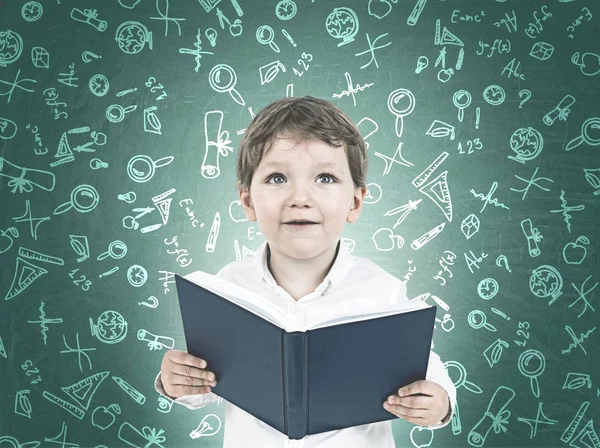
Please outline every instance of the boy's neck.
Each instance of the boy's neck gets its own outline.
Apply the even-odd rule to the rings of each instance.
[[[297,301],[301,298],[313,292],[322,282],[335,262],[341,241],[339,239],[337,245],[328,249],[313,258],[304,260],[292,259],[278,252],[274,253],[274,257],[267,242],[267,262],[268,268],[277,284],[286,291]]]

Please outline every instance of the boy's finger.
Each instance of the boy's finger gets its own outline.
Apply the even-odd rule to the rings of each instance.
[[[192,355],[186,352],[177,352],[177,354],[171,357],[172,361],[178,364],[190,365],[201,369],[206,368],[207,364],[206,360]]]
[[[418,395],[404,396],[401,397],[397,395],[393,395],[389,396],[386,402],[389,404],[400,405],[406,408],[419,409],[429,409],[429,397],[424,395]]]
[[[216,376],[213,372],[206,370],[201,369],[188,365],[179,364],[175,364],[171,369],[171,373],[183,376],[204,379],[211,381],[216,381]]]
[[[191,386],[177,385],[170,388],[173,396],[180,397],[186,395],[196,395],[200,394],[209,393],[212,391],[210,386]]]
[[[170,384],[176,386],[180,385],[187,386],[197,387],[202,386],[215,386],[216,382],[208,379],[202,378],[193,377],[182,375],[176,374],[172,374],[169,379]]]
[[[399,396],[413,395],[417,395],[419,396],[423,395],[432,396],[435,394],[437,387],[442,388],[438,384],[432,381],[424,380],[419,380],[408,385],[404,386],[398,390]]]
[[[391,413],[408,421],[412,421],[409,419],[421,419],[424,417],[426,410],[424,409],[408,408],[404,406],[400,405],[393,405],[385,401],[383,407]]]

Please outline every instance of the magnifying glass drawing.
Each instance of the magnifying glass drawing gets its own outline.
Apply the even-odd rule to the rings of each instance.
[[[212,68],[209,74],[209,84],[215,91],[223,93],[228,92],[235,102],[245,107],[245,102],[238,91],[234,87],[237,81],[236,74],[232,67],[226,64],[218,64]],[[229,82],[226,81],[229,75]]]
[[[584,142],[592,146],[596,146],[600,145],[600,117],[591,117],[584,121],[581,128],[581,135],[573,139],[569,142],[565,148],[565,151],[569,151],[575,148]],[[594,130],[597,133],[594,136]],[[590,132],[592,134],[590,137]]]
[[[257,41],[262,44],[268,44],[274,52],[280,53],[279,47],[273,42],[274,36],[274,32],[273,28],[268,25],[262,25],[257,29],[256,34]]]

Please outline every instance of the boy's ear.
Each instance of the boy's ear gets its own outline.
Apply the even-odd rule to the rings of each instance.
[[[364,198],[367,192],[367,187],[360,187],[355,190],[355,194],[353,198],[352,204],[350,206],[349,212],[347,218],[347,222],[352,223],[356,222],[358,219],[362,210],[362,206],[364,201]]]
[[[239,201],[243,209],[245,215],[249,221],[257,221],[255,212],[251,197],[247,188],[239,191],[240,198]]]

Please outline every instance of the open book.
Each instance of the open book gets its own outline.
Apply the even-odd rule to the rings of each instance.
[[[287,316],[264,298],[242,287],[205,272],[197,271],[184,277],[175,276],[180,308],[188,352],[193,355],[205,359],[219,380],[213,392],[292,439],[300,439],[308,435],[396,418],[382,407],[382,403],[402,386],[426,378],[436,310],[436,306],[413,310],[401,310],[397,306],[374,313],[340,316],[317,323],[305,331],[289,331],[291,323]]]

